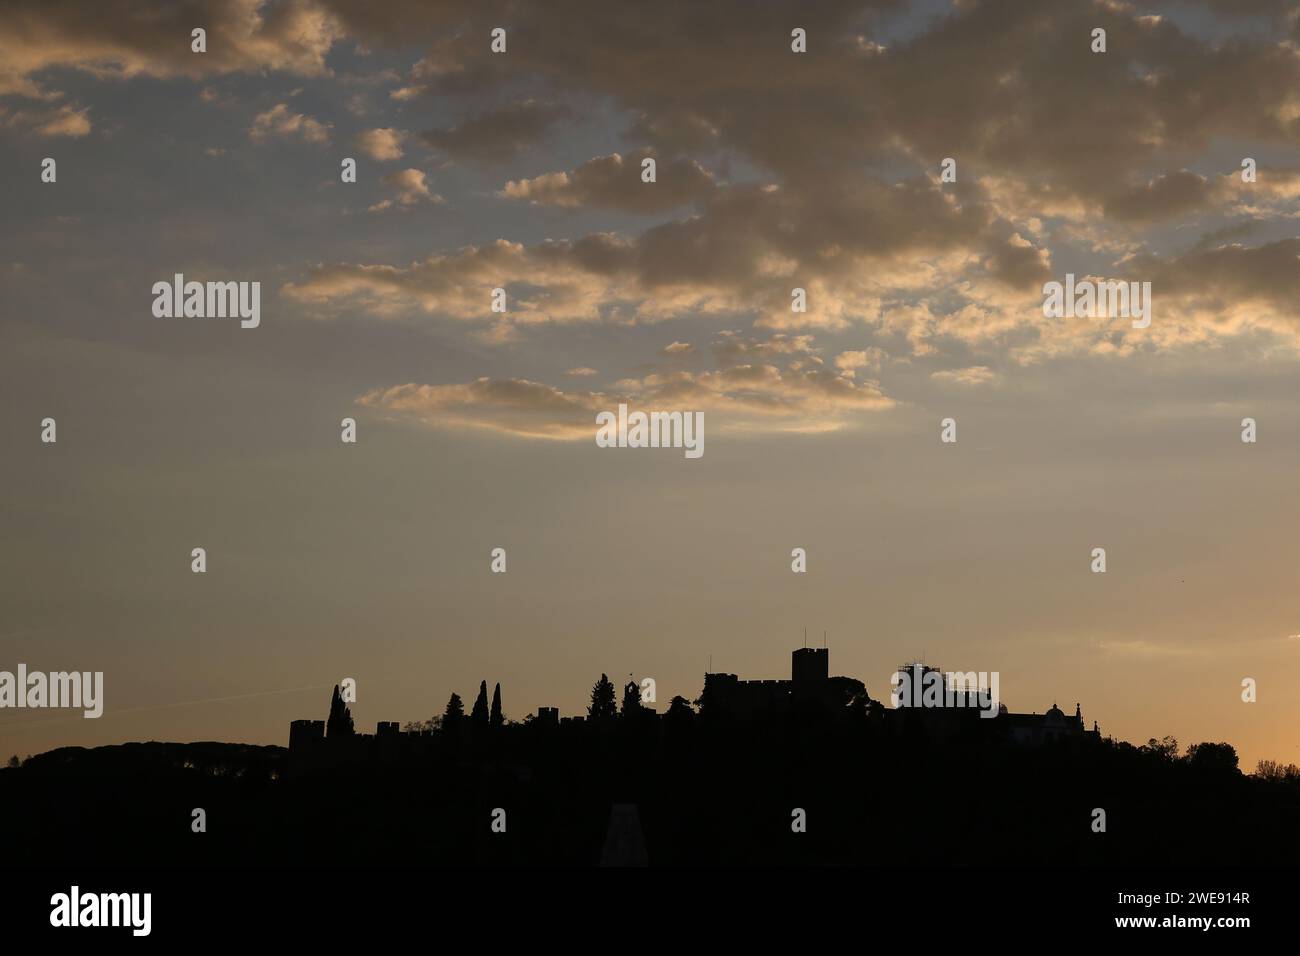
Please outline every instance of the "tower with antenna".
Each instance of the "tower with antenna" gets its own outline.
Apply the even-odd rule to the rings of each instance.
[[[829,652],[827,648],[811,648],[807,647],[806,631],[805,627],[805,636],[804,647],[792,652],[792,681],[800,683],[819,681],[826,681],[829,677]]]

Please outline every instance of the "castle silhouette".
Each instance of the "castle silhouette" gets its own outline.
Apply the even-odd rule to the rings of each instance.
[[[956,686],[938,668],[918,663],[902,665],[898,673],[915,673],[919,679],[933,674],[944,688],[937,701],[887,707],[871,698],[860,679],[829,674],[829,649],[801,647],[792,651],[790,679],[743,680],[731,673],[706,672],[697,711],[685,698],[675,697],[664,716],[640,699],[640,686],[633,681],[624,686],[623,708],[617,719],[652,726],[668,721],[697,718],[718,724],[732,725],[783,718],[802,713],[827,718],[856,717],[895,737],[922,736],[937,743],[958,740],[975,735],[1023,747],[1036,747],[1063,740],[1100,741],[1099,725],[1086,730],[1078,702],[1073,716],[1066,714],[1054,704],[1043,713],[1011,713],[999,702],[993,719],[982,719],[974,690]],[[397,721],[379,721],[374,735],[356,733],[349,710],[335,685],[328,720],[298,719],[290,723],[289,750],[293,765],[300,768],[371,759],[394,760],[419,754],[426,740],[439,732],[477,734],[501,725],[499,683],[489,715],[485,680],[471,716],[456,711],[461,699],[454,693],[447,713],[458,713],[455,721],[445,718],[435,726],[411,724],[404,730]],[[537,729],[573,728],[614,718],[612,687],[603,673],[593,693],[593,706],[587,715],[561,716],[557,707],[542,706],[521,725]],[[605,686],[606,712],[596,713],[596,695]]]

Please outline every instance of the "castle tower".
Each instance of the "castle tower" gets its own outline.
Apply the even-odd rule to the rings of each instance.
[[[294,751],[299,751],[312,746],[314,742],[324,740],[325,722],[321,720],[293,720],[290,726],[290,735],[289,750]]]
[[[829,652],[827,648],[802,648],[792,651],[792,680],[796,682],[815,681],[826,681],[829,677]]]

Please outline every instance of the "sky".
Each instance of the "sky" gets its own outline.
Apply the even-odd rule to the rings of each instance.
[[[658,2],[474,2],[13,0],[0,20],[0,669],[103,671],[105,716],[39,709],[0,712],[0,756],[138,740],[286,742],[290,719],[324,718],[333,684],[354,678],[358,729],[441,714],[448,696],[499,683],[509,719],[549,706],[580,714],[598,676],[654,678],[661,711],[674,694],[697,698],[709,668],[752,678],[788,677],[790,650],[826,639],[832,667],[887,700],[894,668],[917,657],[946,670],[999,671],[1002,700],[1017,713],[1081,704],[1085,721],[1122,740],[1231,741],[1249,771],[1261,757],[1300,763],[1299,475],[1300,471],[1300,7],[1272,0],[1157,2]],[[703,412],[706,451],[598,447],[596,414],[619,407]],[[1070,275],[1151,283],[1151,319],[1044,316],[1044,284]],[[261,321],[154,316],[152,286],[182,273],[187,280],[260,282]],[[792,573],[792,548],[807,550],[807,573]],[[492,549],[506,549],[507,573],[490,571]],[[207,572],[192,573],[193,548],[206,549]]]

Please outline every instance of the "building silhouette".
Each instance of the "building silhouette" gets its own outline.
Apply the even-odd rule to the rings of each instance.
[[[325,730],[325,720],[292,720],[290,727],[289,747],[291,751],[303,751],[309,748],[315,741],[323,741]]]
[[[702,714],[711,719],[749,719],[763,715],[785,713],[797,708],[815,707],[830,710],[845,708],[855,699],[865,699],[866,691],[862,682],[853,678],[829,676],[829,649],[805,648],[793,650],[791,660],[791,678],[787,680],[742,680],[733,673],[706,673],[701,705]]]
[[[1077,702],[1075,714],[1069,717],[1054,704],[1045,714],[1002,714],[1008,724],[1007,733],[1013,742],[1029,746],[1037,746],[1059,740],[1079,738],[1101,739],[1099,727],[1095,720],[1092,730],[1086,729],[1081,713],[1081,705]]]
[[[901,695],[897,706],[885,712],[887,723],[896,734],[921,732],[930,739],[952,739],[975,733],[992,734],[1016,745],[1034,747],[1061,740],[1100,739],[1100,731],[1095,722],[1092,730],[1086,730],[1078,703],[1073,717],[1066,716],[1055,704],[1045,713],[1011,713],[1004,702],[993,700],[966,679],[956,679],[958,675],[918,662],[900,666],[897,672],[911,682],[910,695]],[[924,694],[921,687],[933,677],[938,693]],[[996,706],[996,717],[986,716]]]
[[[1067,715],[1054,704],[1044,713],[1010,713],[1007,706],[968,682],[971,675],[944,674],[938,668],[915,662],[898,668],[915,682],[915,691],[892,708],[870,699],[864,684],[855,678],[830,675],[828,648],[801,647],[791,652],[791,678],[744,680],[732,673],[706,672],[698,714],[709,721],[742,722],[813,712],[834,717],[858,716],[888,734],[939,741],[960,739],[977,734],[1032,748],[1059,741],[1100,739],[1099,726],[1086,730],[1079,703],[1073,715]],[[293,720],[290,725],[289,748],[292,764],[302,769],[336,765],[361,760],[394,760],[428,751],[438,733],[427,726],[403,731],[395,721],[379,721],[374,735],[352,733],[328,735],[325,720]],[[525,724],[534,730],[579,733],[596,725],[581,715],[561,716],[558,707],[543,706]],[[638,685],[634,681],[625,686],[624,708],[616,720],[654,728],[664,717],[640,702]],[[335,698],[330,711],[350,724],[351,717]],[[921,683],[932,682],[938,693],[921,694]],[[456,736],[463,729],[444,726],[440,734]]]

